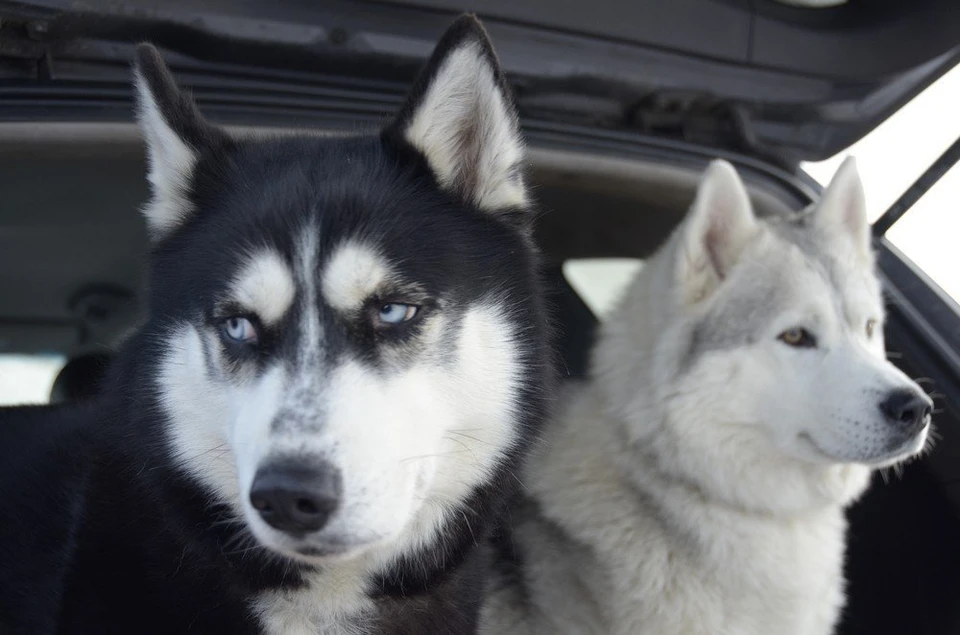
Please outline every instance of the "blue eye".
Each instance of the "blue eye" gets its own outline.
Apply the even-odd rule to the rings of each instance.
[[[379,320],[383,323],[393,325],[399,324],[410,320],[418,313],[418,306],[398,303],[389,303],[381,306],[379,310]]]
[[[225,337],[234,342],[247,344],[256,343],[258,339],[258,335],[256,329],[249,319],[242,317],[232,317],[225,320],[220,327]]]

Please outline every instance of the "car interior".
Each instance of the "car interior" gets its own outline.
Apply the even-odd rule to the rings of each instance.
[[[137,323],[142,311],[142,261],[147,249],[146,233],[138,211],[147,194],[141,143],[134,125],[82,124],[72,134],[62,125],[55,135],[40,129],[31,136],[22,125],[15,143],[0,125],[0,187],[4,193],[4,210],[19,210],[0,219],[0,234],[9,237],[0,253],[0,326],[8,349],[21,353],[60,352],[68,359],[53,385],[53,403],[92,396],[109,365],[110,352]],[[676,161],[615,158],[534,147],[531,152],[530,176],[542,211],[536,235],[548,261],[545,276],[558,324],[557,347],[565,377],[572,382],[588,373],[590,344],[599,319],[565,276],[563,264],[585,259],[644,259],[663,241],[689,208],[706,156],[691,155]],[[960,617],[953,608],[960,589],[960,520],[957,516],[956,490],[940,471],[954,438],[941,412],[938,421],[943,439],[930,460],[908,465],[902,477],[889,476],[853,509],[849,564],[851,601],[844,633],[891,633],[916,628],[914,610],[931,622],[929,629],[908,632],[949,633],[948,625]],[[810,192],[804,183],[748,163],[740,165],[758,213],[789,213],[810,203]],[[277,130],[237,130],[236,134],[278,134]]]
[[[516,75],[522,117],[530,147],[528,171],[540,210],[536,238],[548,261],[545,276],[557,322],[556,346],[567,381],[587,375],[591,342],[600,319],[565,271],[580,260],[645,259],[661,244],[687,211],[703,168],[716,155],[731,159],[744,178],[759,214],[788,214],[816,200],[820,187],[797,168],[798,158],[824,158],[858,138],[960,59],[956,2],[923,2],[899,15],[893,2],[877,1],[869,19],[855,0],[836,21],[824,23],[783,5],[716,0],[683,0],[669,9],[654,2],[637,3],[637,18],[603,11],[630,3],[602,3],[590,37],[577,27],[574,9],[546,10],[547,3],[490,2],[490,27],[509,72]],[[370,27],[348,3],[328,3],[310,19],[332,25],[322,37],[365,38],[366,50],[404,46],[409,56],[384,67],[396,80],[372,79],[338,96],[323,63],[312,78],[307,57],[289,42],[249,49],[259,68],[252,79],[223,61],[244,48],[236,36],[223,35],[231,23],[201,23],[200,27],[222,30],[220,38],[192,45],[177,14],[180,0],[162,10],[149,3],[118,3],[167,16],[158,25],[142,16],[131,28],[123,12],[107,15],[79,12],[48,20],[65,39],[46,63],[16,43],[44,43],[29,31],[63,6],[50,0],[0,25],[0,133],[0,354],[60,354],[66,360],[49,395],[54,404],[93,396],[109,367],[111,352],[141,320],[147,235],[138,208],[148,199],[143,146],[132,113],[126,54],[131,42],[147,37],[166,44],[174,72],[196,93],[202,111],[238,135],[273,135],[308,126],[318,134],[342,134],[373,123],[393,106],[423,52],[412,32],[434,35],[462,2],[360,3],[378,9]],[[960,321],[955,304],[880,235],[876,244],[890,302],[887,341],[894,361],[911,376],[925,378],[936,397],[937,450],[898,473],[884,474],[850,513],[848,574],[850,599],[841,634],[960,634]],[[729,58],[778,69],[749,78],[730,65],[718,73],[712,102],[687,93],[646,94],[626,111],[609,107],[630,82],[599,88],[587,80],[530,60],[523,30],[549,15],[552,22],[545,40],[556,51],[603,46],[595,31],[615,41],[625,65],[636,52],[622,42],[642,40],[656,54],[688,61],[656,67],[656,72],[691,73],[697,59],[707,66]],[[688,25],[681,35],[688,48],[677,52],[674,35],[658,34],[648,11],[678,15],[694,9],[715,12],[709,36]],[[297,3],[280,3],[277,33],[284,33],[305,9]],[[395,23],[409,38],[389,41],[370,36]],[[939,25],[894,53],[890,47],[932,24]],[[283,76],[267,53],[294,61]],[[749,56],[742,51],[741,35],[756,28]],[[737,122],[742,105],[748,105],[750,135]],[[253,21],[265,9],[239,3]],[[620,23],[642,25],[629,33],[614,33]],[[293,86],[314,91],[301,104]],[[628,121],[635,127],[625,133],[608,123]],[[209,3],[217,11],[242,10]],[[592,119],[579,112],[584,101]],[[588,59],[585,68],[606,58]]]

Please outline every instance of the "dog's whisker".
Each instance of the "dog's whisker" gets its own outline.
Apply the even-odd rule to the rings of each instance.
[[[488,441],[483,440],[475,436],[465,433],[454,430],[452,431],[448,431],[447,434],[451,434],[466,438],[476,443],[489,446],[495,446],[495,444]]]
[[[471,452],[470,448],[463,448],[463,449],[447,451],[447,452],[410,456],[400,459],[399,463],[405,463],[405,462],[435,458],[442,458]]]

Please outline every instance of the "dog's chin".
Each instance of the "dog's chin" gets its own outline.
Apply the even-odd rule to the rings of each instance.
[[[805,447],[804,453],[808,459],[818,462],[841,464],[855,463],[878,469],[890,467],[908,460],[921,453],[926,444],[930,424],[929,419],[920,431],[893,444],[893,446],[876,453],[840,452],[833,452],[826,450],[824,444],[818,443],[813,435],[806,433],[801,433],[798,438]]]
[[[903,443],[889,452],[873,457],[871,457],[863,461],[867,465],[873,468],[881,469],[891,467],[909,460],[920,454],[926,446],[930,424],[929,420],[920,431],[912,437],[908,437]]]

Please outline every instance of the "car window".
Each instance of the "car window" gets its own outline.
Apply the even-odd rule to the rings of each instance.
[[[608,315],[635,274],[640,270],[643,261],[639,259],[619,258],[598,258],[594,259],[575,259],[566,261],[563,265],[563,274],[568,283],[601,321]]]
[[[889,229],[884,236],[915,264],[955,301],[960,302],[960,256],[958,252],[958,239],[960,235],[960,166],[956,165],[946,174],[911,207],[908,212]]]
[[[960,65],[943,76],[873,131],[841,154],[821,162],[803,164],[801,168],[825,186],[847,154],[856,157],[859,171],[864,183],[870,221],[878,219],[960,135],[960,117],[955,116],[960,106]],[[955,167],[946,174],[886,233],[886,237],[951,297],[960,302],[960,269],[957,265],[956,240],[960,233],[960,171]]]
[[[0,355],[0,406],[27,404],[44,404],[49,402],[52,385],[59,371],[64,366],[64,360],[61,356],[47,355]]]

